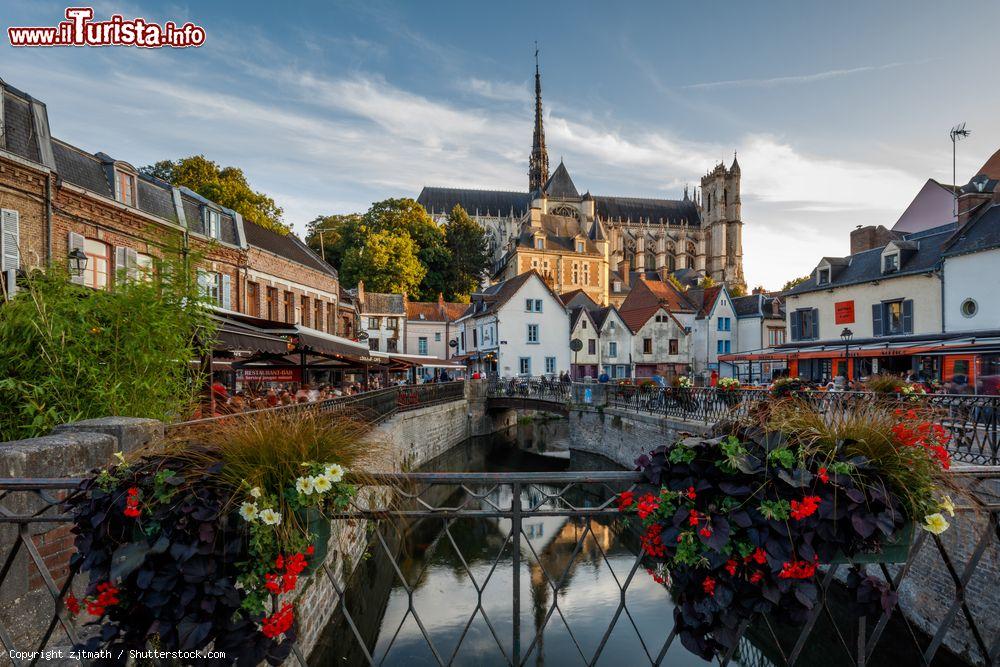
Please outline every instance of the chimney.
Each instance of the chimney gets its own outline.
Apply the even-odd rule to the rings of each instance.
[[[630,263],[628,259],[624,258],[621,262],[619,268],[619,272],[621,275],[624,286],[628,287],[630,283]]]
[[[966,186],[967,190],[961,192],[958,198],[958,224],[959,228],[963,227],[982,210],[981,205],[994,199],[994,193],[986,189],[989,180],[982,176],[977,176]]]
[[[891,241],[902,237],[902,233],[894,232],[881,225],[877,226],[857,226],[850,234],[850,251],[852,255],[875,248],[883,247]]]
[[[357,288],[357,297],[358,305],[363,306],[365,299],[364,284],[363,280],[359,280]]]
[[[776,317],[780,315],[780,301],[777,297],[773,297],[771,301],[771,311],[772,315]]]

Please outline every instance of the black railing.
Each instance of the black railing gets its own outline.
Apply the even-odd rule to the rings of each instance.
[[[477,642],[489,641],[490,661],[522,666],[539,660],[546,632],[568,631],[571,652],[561,657],[560,664],[595,664],[601,657],[613,661],[615,631],[637,634],[641,649],[633,663],[663,664],[682,650],[678,636],[672,631],[668,598],[661,592],[662,607],[650,608],[648,592],[657,585],[647,574],[634,527],[622,520],[614,507],[614,494],[637,485],[640,475],[629,472],[558,472],[550,473],[384,473],[358,482],[366,488],[346,511],[330,516],[331,521],[370,521],[369,554],[381,559],[405,600],[400,627],[411,618],[436,664],[455,664],[474,622],[484,622],[489,636],[480,631]],[[953,478],[977,504],[958,506],[952,529],[941,536],[918,530],[906,565],[869,564],[868,572],[885,579],[902,602],[876,617],[858,619],[838,608],[834,588],[840,566],[830,565],[816,577],[821,599],[802,626],[782,627],[764,615],[739,630],[740,644],[721,664],[812,664],[818,655],[845,655],[851,664],[890,664],[892,656],[909,655],[907,664],[933,664],[947,646],[962,651],[976,664],[995,664],[1000,658],[1000,625],[995,584],[1000,550],[1000,467],[969,466],[953,469]],[[66,493],[79,485],[79,479],[0,479],[0,641],[15,664],[32,664],[38,659],[19,660],[14,654],[76,645],[88,630],[65,611],[63,598],[83,585],[68,564],[69,548],[63,548],[71,519],[59,504]],[[398,548],[402,535],[417,525],[438,527],[433,541],[454,551],[454,575],[466,581],[476,602],[467,622],[458,623],[457,643],[446,648],[423,621],[440,612],[440,600],[419,595],[421,573]],[[370,604],[368,590],[343,584],[328,561],[314,575],[326,578],[335,593],[335,621],[344,629],[329,655],[313,656],[312,662],[333,662],[350,653],[360,663],[375,664],[392,657],[397,634],[376,641],[352,611]],[[483,547],[454,534],[460,521],[487,524],[496,553],[484,561],[489,567],[470,567],[468,550]],[[602,569],[611,588],[606,597],[568,601],[566,594],[579,570]],[[499,569],[509,568],[509,591],[491,583]],[[609,623],[594,629],[594,610],[602,606]],[[587,634],[572,632],[580,617],[589,617]],[[533,528],[543,522],[554,535]],[[526,585],[531,598],[522,597]]]
[[[573,384],[571,383],[545,377],[520,377],[518,378],[490,378],[487,382],[487,396],[497,398],[529,399],[560,403],[571,401],[573,390]]]

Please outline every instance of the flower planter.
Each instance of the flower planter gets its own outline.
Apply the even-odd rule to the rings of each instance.
[[[828,564],[860,564],[883,563],[904,563],[908,560],[914,535],[914,523],[908,519],[897,532],[883,542],[882,551],[878,552],[860,552],[851,557],[839,552]]]
[[[312,544],[314,552],[309,558],[309,564],[304,573],[311,574],[318,570],[320,565],[325,561],[328,554],[328,547],[331,536],[331,521],[318,509],[309,507],[295,511],[299,522],[310,535],[314,536]]]

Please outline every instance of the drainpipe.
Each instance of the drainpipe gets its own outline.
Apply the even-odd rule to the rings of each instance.
[[[45,187],[45,204],[46,234],[46,265],[51,266],[53,258],[52,238],[53,234],[52,213],[53,209],[52,204],[52,191],[51,182],[53,174],[51,172],[46,174]]]

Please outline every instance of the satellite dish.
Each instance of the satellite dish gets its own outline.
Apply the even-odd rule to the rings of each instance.
[[[573,338],[570,343],[570,349],[575,352],[577,352],[581,350],[583,346],[583,342],[577,338]]]

